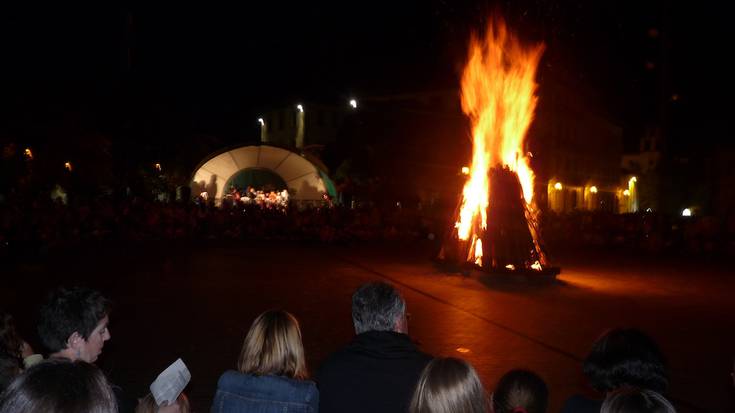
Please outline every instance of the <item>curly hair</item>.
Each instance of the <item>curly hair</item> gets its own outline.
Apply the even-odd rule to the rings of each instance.
[[[47,301],[40,309],[40,318],[37,330],[42,343],[52,353],[60,351],[67,347],[67,340],[75,331],[85,339],[88,339],[91,333],[105,316],[109,314],[111,307],[111,302],[97,291],[88,288],[76,287],[68,289],[62,287],[52,292]]]
[[[609,392],[627,386],[653,390],[659,392],[665,392],[669,382],[666,370],[666,361],[655,342],[648,336],[639,330],[632,328],[617,328],[605,332],[595,343],[590,353],[583,362],[583,370],[593,388],[601,392]]]
[[[406,303],[397,290],[390,284],[383,282],[371,282],[361,286],[353,293],[352,300],[352,315],[353,323],[356,333],[359,334],[370,331],[394,331],[397,320],[401,317],[405,316],[406,308]]]

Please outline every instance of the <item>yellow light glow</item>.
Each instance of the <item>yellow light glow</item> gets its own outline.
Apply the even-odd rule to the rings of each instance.
[[[26,148],[24,151],[25,156],[29,158],[29,159],[33,159],[33,155],[31,150],[30,148]]]
[[[542,267],[539,261],[535,261],[534,264],[531,265],[531,268],[537,271],[541,271],[542,269]]]
[[[72,171],[72,166],[70,162],[65,162],[64,166],[68,171]]]
[[[159,163],[155,163],[154,167],[155,167],[156,170],[161,171],[161,164]]]
[[[682,216],[687,217],[688,217],[692,216],[692,212],[690,208],[685,208],[682,212]]]
[[[598,190],[596,186],[591,186],[590,188],[590,192],[594,194],[595,194],[599,191]]]
[[[629,196],[630,195],[630,191],[627,189],[626,188],[623,192],[624,197],[625,196]]]
[[[265,123],[263,118],[258,118],[258,121],[262,127],[263,125],[264,127]]]
[[[461,170],[462,174],[467,175],[469,174],[470,170],[470,168],[466,166],[462,167]]]
[[[355,99],[351,99],[349,102],[350,106],[353,108],[357,108],[357,101]]]
[[[301,104],[297,104],[297,106],[296,106],[298,111],[303,113],[304,111],[303,106]]]
[[[562,184],[560,182],[556,182],[558,183],[555,183],[554,188],[557,190],[562,190],[563,188]]]
[[[462,353],[469,353],[471,350],[467,348],[462,347],[458,347],[456,350],[457,352]]]
[[[637,178],[634,176],[629,179],[629,186],[632,186],[636,181],[637,183]]]
[[[505,268],[512,271],[515,270],[515,266],[513,264],[509,264],[505,266]]]

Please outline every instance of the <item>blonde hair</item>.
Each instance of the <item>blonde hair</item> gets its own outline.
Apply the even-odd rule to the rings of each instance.
[[[238,370],[243,373],[258,375],[277,375],[297,379],[306,379],[308,376],[299,324],[296,318],[288,312],[281,310],[271,310],[265,312],[257,317],[252,324],[244,342],[238,363]]]
[[[135,413],[154,413],[158,412],[159,408],[154,399],[151,393],[148,393],[144,398],[140,399],[137,406],[136,405]],[[190,405],[187,396],[182,392],[177,399],[176,402],[179,406],[180,412],[183,413],[191,413]]]
[[[455,412],[478,413],[485,413],[489,411],[489,401],[485,390],[474,368],[465,360],[451,358],[437,358],[431,361],[424,369],[417,384],[409,409],[409,413],[451,413]]]

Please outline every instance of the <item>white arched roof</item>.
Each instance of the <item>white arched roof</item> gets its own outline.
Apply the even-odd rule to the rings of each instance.
[[[214,196],[217,202],[221,201],[225,191],[224,187],[228,180],[241,170],[252,168],[267,169],[279,175],[287,184],[291,200],[321,200],[323,195],[326,191],[325,185],[316,166],[301,155],[279,147],[264,145],[244,146],[229,150],[214,156],[200,165],[193,175],[192,194],[197,195],[202,192],[207,191],[210,197]]]

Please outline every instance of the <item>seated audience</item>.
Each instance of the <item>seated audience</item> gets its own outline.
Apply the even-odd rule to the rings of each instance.
[[[94,365],[81,361],[74,362],[64,359],[53,359],[36,364],[31,367],[13,381],[0,398],[0,413],[116,413],[117,409],[114,395],[104,375]]]
[[[537,375],[530,371],[517,369],[509,371],[499,381],[491,397],[493,409],[493,413],[545,413],[547,408],[548,400],[548,390],[544,381]]]
[[[394,287],[384,282],[372,282],[359,287],[352,297],[352,318],[356,335],[348,345],[333,354],[323,363],[317,376],[320,394],[320,411],[324,413],[343,412],[403,412],[407,410],[420,375],[432,357],[419,351],[408,335],[405,301]]]
[[[639,330],[630,328],[626,329],[618,328],[604,333],[593,346],[592,350],[583,363],[583,370],[593,388],[604,395],[622,388],[633,387],[655,391],[661,393],[665,392],[668,386],[668,379],[665,360],[656,343],[649,337]],[[576,394],[567,401],[561,411],[565,413],[578,412],[599,412],[602,404],[602,399],[590,399]]]
[[[668,400],[660,394],[651,390],[645,390],[633,388],[629,388],[613,392],[608,395],[602,405],[600,412],[603,413],[676,413],[676,410]]]
[[[184,393],[180,394],[175,403],[163,406],[158,406],[151,392],[140,400],[135,410],[135,413],[191,413],[189,401]]]
[[[319,393],[314,382],[309,381],[299,324],[295,317],[288,312],[277,310],[271,310],[262,314],[255,319],[245,339],[238,364],[238,371],[227,371],[220,377],[211,411],[222,412],[256,411],[262,413],[279,412],[283,413],[294,412],[315,413],[319,411]]]
[[[416,386],[408,413],[485,413],[489,411],[489,402],[487,394],[474,368],[466,361],[455,358],[436,358],[429,363],[423,371]]]

